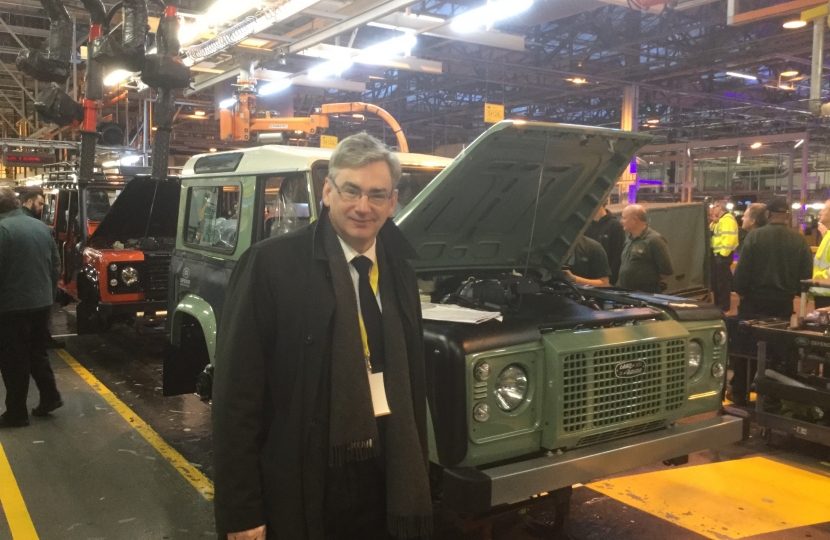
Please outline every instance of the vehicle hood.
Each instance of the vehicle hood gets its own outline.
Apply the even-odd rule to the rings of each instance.
[[[178,179],[155,180],[144,177],[137,177],[127,183],[89,240],[89,245],[95,245],[97,240],[110,241],[128,239],[140,239],[145,237],[162,238],[173,238],[176,234],[180,188]]]
[[[493,126],[473,142],[408,205],[395,221],[419,254],[420,259],[414,262],[416,270],[438,272],[470,269],[521,270],[527,266],[558,270],[567,259],[573,245],[587,226],[594,213],[607,198],[637,150],[652,139],[649,135],[606,129],[547,123],[504,121]]]

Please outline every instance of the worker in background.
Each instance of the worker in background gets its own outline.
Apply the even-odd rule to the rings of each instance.
[[[775,317],[789,320],[793,312],[793,299],[800,294],[800,281],[812,275],[812,253],[804,237],[790,227],[790,206],[782,199],[776,198],[767,204],[768,225],[753,229],[746,237],[735,271],[733,281],[734,290],[739,294],[738,318],[743,319]],[[747,404],[747,363],[739,360],[733,367],[734,372],[731,383],[731,393],[726,395],[734,402],[743,405]]]
[[[664,238],[656,231],[647,226],[647,210],[641,205],[629,205],[623,210],[621,224],[628,236],[622,252],[620,272],[617,285],[623,288],[652,293],[658,293],[662,291],[661,282],[674,273],[668,246]]]
[[[605,252],[599,242],[582,235],[577,241],[574,249],[567,261],[564,270],[567,276],[580,285],[588,285],[598,287],[609,287],[610,281],[611,269]]]
[[[41,219],[42,212],[45,200],[42,189],[37,188],[28,188],[21,192],[20,197],[21,207],[24,213],[39,220]]]
[[[31,219],[23,209],[18,209],[15,193],[10,188],[0,188],[0,370],[6,389],[5,411],[0,417],[0,428],[29,426],[27,400],[30,373],[34,379],[40,394],[40,404],[31,411],[34,416],[44,416],[63,405],[48,358],[44,336],[48,335],[50,308],[54,300],[60,268],[60,260],[56,245],[47,226],[38,220]]]
[[[823,237],[813,260],[813,269],[812,278],[824,280],[830,279],[830,244],[830,235],[827,234],[827,229],[830,228],[830,199],[828,199],[819,213],[819,229],[823,235]],[[816,308],[830,307],[830,288],[823,288],[811,288]]]
[[[585,232],[585,236],[598,242],[604,250],[609,263],[611,272],[610,279],[610,284],[616,284],[618,280],[621,261],[622,250],[625,243],[625,232],[619,221],[606,209],[607,201],[597,212]]]
[[[712,285],[715,304],[725,312],[729,311],[731,307],[732,275],[731,267],[734,252],[739,246],[739,229],[735,217],[730,213],[726,201],[719,201],[713,205],[712,214],[715,220],[712,229],[711,245],[712,249],[711,271]]]
[[[744,244],[744,241],[749,232],[759,227],[766,225],[767,221],[767,214],[766,205],[762,203],[751,203],[746,209],[743,216],[741,227],[739,231],[739,246],[737,251],[739,255]]]

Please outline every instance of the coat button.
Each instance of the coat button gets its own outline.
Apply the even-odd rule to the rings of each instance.
[[[314,341],[313,335],[312,334],[308,334],[304,339],[304,343],[307,345],[309,345],[313,343]]]

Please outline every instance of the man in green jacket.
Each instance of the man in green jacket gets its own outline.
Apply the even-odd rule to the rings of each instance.
[[[29,426],[28,412],[26,404],[30,374],[34,378],[40,394],[40,403],[31,413],[37,416],[43,416],[63,405],[49,362],[44,337],[48,333],[49,311],[54,299],[59,274],[60,262],[58,251],[47,226],[38,220],[33,219],[22,209],[18,209],[15,193],[10,188],[0,188],[0,370],[6,389],[6,410],[0,417],[0,428]]]

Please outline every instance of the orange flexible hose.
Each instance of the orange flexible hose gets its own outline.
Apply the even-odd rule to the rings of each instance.
[[[354,113],[367,112],[375,114],[384,120],[392,129],[397,139],[401,153],[409,153],[408,144],[401,127],[392,115],[385,110],[375,105],[361,102],[352,102],[350,103],[340,103],[324,104],[321,109],[321,114],[326,115],[344,113]]]

